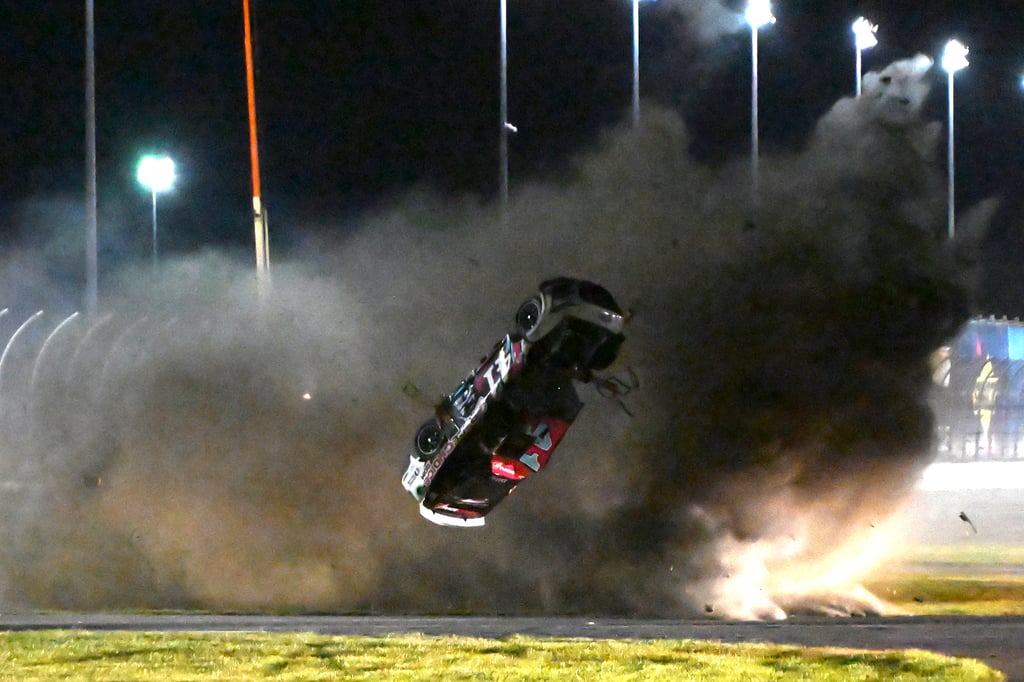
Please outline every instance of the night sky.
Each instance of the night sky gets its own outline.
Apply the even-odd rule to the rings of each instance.
[[[415,185],[494,201],[498,182],[498,3],[480,0],[379,2],[366,1],[273,3],[253,0],[263,194],[270,212],[272,248],[285,255],[311,225],[345,234],[369,211],[380,209]],[[163,253],[191,253],[207,247],[251,249],[250,186],[241,3],[96,2],[97,118],[101,264],[147,254],[149,195],[134,182],[135,162],[143,151],[165,151],[177,161],[180,178],[175,190],[159,199]],[[849,22],[862,13],[879,24],[879,46],[864,53],[865,72],[920,52],[936,57],[947,39],[956,36],[970,47],[971,66],[956,76],[957,203],[963,208],[990,194],[1007,197],[981,249],[986,267],[980,304],[998,314],[1024,313],[1024,292],[1017,273],[1024,262],[1020,197],[1024,151],[1024,10],[1013,0],[967,4],[953,0],[911,3],[794,1],[773,3],[778,23],[759,32],[761,149],[764,155],[799,148],[823,113],[854,88],[854,58]],[[626,0],[510,0],[508,15],[509,120],[520,130],[510,141],[511,192],[528,180],[557,182],[604,130],[628,118],[632,81],[631,3]],[[14,243],[32,231],[32,209],[53,200],[72,207],[60,215],[75,228],[82,219],[74,207],[84,196],[84,5],[41,0],[0,6],[2,90],[0,133],[5,154],[0,169],[0,236]],[[691,131],[693,156],[711,166],[749,154],[750,42],[748,29],[727,30],[719,2],[657,1],[641,5],[641,92],[645,100],[681,111]],[[936,68],[928,117],[946,121],[945,74]],[[726,8],[739,13],[743,2],[726,2]]]

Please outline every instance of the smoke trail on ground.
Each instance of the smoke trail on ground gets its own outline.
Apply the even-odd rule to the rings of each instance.
[[[895,510],[930,452],[931,418],[925,403],[929,353],[955,332],[968,313],[968,289],[944,239],[942,179],[933,156],[938,129],[919,120],[928,65],[910,60],[865,83],[865,98],[838,102],[802,154],[762,159],[763,204],[751,214],[746,164],[701,168],[686,156],[686,130],[674,114],[648,109],[641,129],[613,129],[562,183],[523,187],[502,220],[492,207],[415,193],[398,207],[369,219],[340,245],[312,228],[304,257],[275,265],[271,294],[261,298],[249,271],[216,254],[123,273],[107,318],[73,321],[47,351],[50,361],[29,381],[13,360],[4,371],[2,479],[16,482],[5,495],[0,591],[3,604],[78,607],[122,606],[400,611],[560,611],[676,615],[706,609],[732,616],[761,617],[836,603],[822,581],[805,588],[788,578],[796,567],[822,571],[856,543],[877,542],[869,530]],[[516,307],[543,279],[561,274],[599,280],[633,313],[618,368],[632,367],[642,386],[627,398],[633,417],[589,387],[580,389],[586,407],[549,468],[496,509],[481,532],[436,528],[421,520],[398,482],[412,434],[439,395],[449,390],[509,326]]]

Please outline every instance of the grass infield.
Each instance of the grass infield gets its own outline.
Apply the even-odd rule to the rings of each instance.
[[[925,546],[911,548],[864,584],[866,588],[909,615],[974,615],[979,616],[1024,615],[1024,548],[997,546]]]
[[[515,637],[499,640],[408,635],[381,637],[341,637],[310,634],[104,632],[50,630],[0,633],[0,681],[173,682],[182,681],[315,680],[482,680],[523,681],[568,680],[650,681],[815,680],[1002,680],[1002,675],[978,662],[919,651],[872,651],[759,644],[727,644],[681,640],[628,641]],[[908,614],[1024,615],[1024,574],[1010,570],[1024,563],[1024,549],[1002,547],[914,548],[867,583],[868,588]]]
[[[65,680],[163,682],[221,680],[351,680],[452,681],[471,680],[534,681],[557,680],[659,681],[810,680],[834,681],[863,680],[1002,680],[1001,674],[974,660],[953,658],[922,651],[868,651],[755,644],[728,644],[679,640],[633,641],[512,637],[500,640],[410,635],[379,637],[344,637],[303,634],[236,633],[147,633],[50,630],[0,633],[0,680],[36,681]]]

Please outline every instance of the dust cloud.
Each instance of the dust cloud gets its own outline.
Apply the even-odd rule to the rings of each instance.
[[[927,406],[928,356],[968,317],[969,287],[954,250],[945,240],[943,177],[935,149],[940,130],[919,117],[930,76],[927,63],[910,59],[866,80],[864,98],[837,102],[802,152],[761,159],[762,204],[752,212],[746,162],[701,167],[687,156],[688,135],[677,115],[647,107],[642,127],[612,129],[562,180],[517,187],[505,217],[492,205],[413,192],[397,207],[367,218],[340,243],[325,226],[311,226],[302,253],[274,265],[270,290],[262,295],[249,268],[219,253],[121,271],[94,319],[43,317],[20,337],[0,370],[2,518],[0,522],[0,605],[81,608],[131,607],[389,612],[566,612],[673,616],[701,613],[761,619],[799,611],[881,610],[884,605],[856,588],[856,577],[930,453],[932,422]],[[554,274],[590,278],[606,286],[632,315],[617,371],[634,370],[641,386],[626,398],[630,414],[586,385],[579,392],[587,404],[550,466],[498,507],[479,532],[438,528],[423,521],[398,481],[416,425],[510,326],[515,307]]]
[[[747,27],[746,20],[741,11],[732,11],[718,0],[666,0],[658,9],[679,14],[683,20],[687,34],[701,46],[712,45],[723,36],[736,33]]]

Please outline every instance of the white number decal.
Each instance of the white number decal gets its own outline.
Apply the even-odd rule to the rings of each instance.
[[[503,382],[508,377],[512,364],[512,357],[503,346],[499,350],[494,361],[489,369],[485,374],[485,378],[488,384],[491,394],[496,393]]]
[[[550,451],[552,444],[550,430],[547,424],[543,422],[539,423],[530,434],[534,437],[536,447],[545,452]]]

